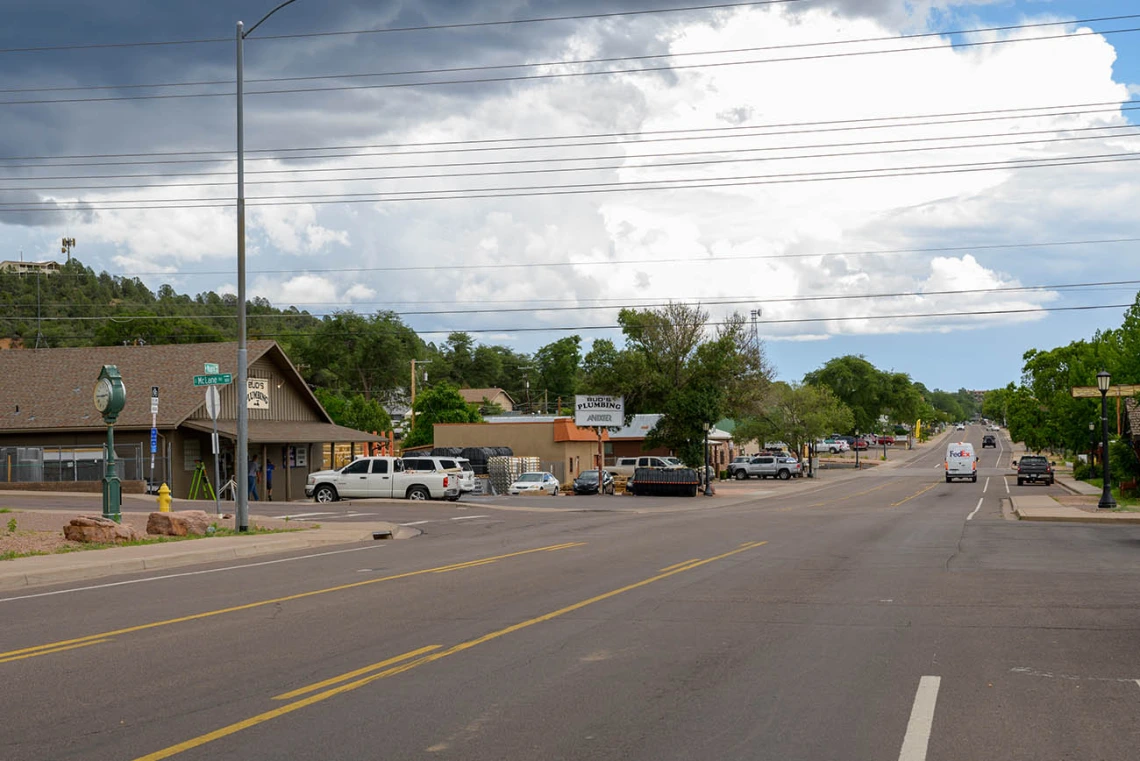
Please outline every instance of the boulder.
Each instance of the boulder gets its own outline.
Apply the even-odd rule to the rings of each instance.
[[[211,519],[206,512],[199,510],[190,510],[177,512],[153,512],[149,514],[146,530],[147,534],[171,536],[205,535]]]
[[[69,524],[64,527],[64,535],[68,540],[89,543],[117,544],[136,540],[140,538],[138,532],[132,527],[119,524],[112,520],[101,516],[80,516],[71,520]]]

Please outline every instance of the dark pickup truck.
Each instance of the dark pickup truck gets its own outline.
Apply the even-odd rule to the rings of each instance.
[[[1052,486],[1054,482],[1054,472],[1047,458],[1042,456],[1023,456],[1017,464],[1017,485],[1023,485],[1027,482],[1042,482]]]

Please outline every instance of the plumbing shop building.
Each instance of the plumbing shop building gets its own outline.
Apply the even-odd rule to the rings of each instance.
[[[196,473],[216,489],[211,438],[214,425],[205,405],[206,387],[195,385],[194,378],[211,372],[236,377],[237,343],[225,343],[2,350],[0,358],[0,489],[98,492],[105,467],[106,426],[93,403],[93,387],[103,365],[117,366],[128,395],[115,426],[115,455],[124,493],[140,493],[168,483],[174,497],[187,498]],[[302,498],[308,473],[325,467],[323,459],[339,443],[350,443],[358,453],[380,436],[335,425],[283,351],[273,340],[248,342],[248,386],[240,395],[233,382],[218,386],[220,400],[217,423],[220,443],[219,465],[223,487],[232,477],[238,489],[247,487],[247,459],[257,454],[261,470],[257,492],[266,499],[266,465],[273,463],[272,496],[277,500]],[[244,402],[248,411],[248,453],[235,457],[237,405]]]

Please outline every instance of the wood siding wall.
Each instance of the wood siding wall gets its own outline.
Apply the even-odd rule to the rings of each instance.
[[[296,422],[323,421],[309,397],[294,385],[294,379],[281,371],[273,362],[266,358],[262,358],[252,364],[249,371],[249,379],[265,379],[268,383],[269,409],[248,409],[249,420],[267,420]],[[237,393],[235,383],[220,388],[221,408],[219,412],[219,420],[236,420],[236,408],[235,401]],[[209,420],[204,404],[189,417],[195,420]]]

